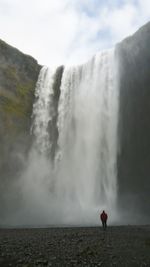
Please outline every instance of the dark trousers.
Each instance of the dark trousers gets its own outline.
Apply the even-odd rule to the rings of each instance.
[[[102,220],[103,231],[104,230],[106,230],[107,226],[107,221],[106,220]]]

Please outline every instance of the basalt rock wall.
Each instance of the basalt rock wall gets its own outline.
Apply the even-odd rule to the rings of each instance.
[[[119,129],[118,174],[119,198],[119,205],[125,210],[136,210],[144,213],[144,216],[149,218],[150,214],[150,158],[150,48],[150,23],[149,23],[140,29],[132,36],[127,38],[117,45],[117,53],[119,65],[119,78],[120,76],[119,84],[120,88]]]
[[[30,132],[31,117],[32,111],[32,107],[34,99],[34,92],[39,72],[41,67],[36,60],[29,56],[22,53],[18,50],[8,45],[4,41],[0,40],[0,196],[0,202],[2,206],[3,204],[2,197],[7,198],[7,192],[9,195],[9,188],[8,184],[18,175],[19,175],[19,171],[23,162],[22,155],[26,153],[29,147],[31,141]]]

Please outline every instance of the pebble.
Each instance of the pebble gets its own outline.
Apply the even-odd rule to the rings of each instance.
[[[141,266],[150,267],[150,251],[146,241],[150,236],[150,227],[144,232],[144,227],[137,231],[136,227],[126,226],[128,227],[113,227],[104,234],[98,227],[86,228],[58,228],[36,229],[0,229],[0,267],[5,263],[5,266],[16,267],[42,267],[46,266],[51,267],[55,266],[66,267],[66,266],[93,267],[99,266],[104,267],[117,266],[121,267],[128,266]]]

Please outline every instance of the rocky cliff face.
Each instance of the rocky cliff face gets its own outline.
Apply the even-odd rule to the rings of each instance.
[[[31,116],[33,98],[35,86],[39,72],[40,68],[36,60],[29,56],[25,55],[16,49],[8,45],[2,41],[0,41],[0,119],[2,127],[0,127],[0,136],[1,138],[9,136],[11,131],[11,138],[16,138],[16,135],[23,135],[28,133],[30,122],[30,114]]]
[[[149,47],[150,43],[150,23],[148,23],[134,34],[134,35],[124,40],[119,45],[118,43],[117,52],[119,61],[120,81],[120,100],[119,123],[119,135],[120,139],[119,142],[118,173],[119,189],[120,203],[122,208],[129,209],[133,207],[138,210],[143,211],[146,215],[150,216],[149,206],[150,208],[150,199],[149,195],[150,191],[150,184],[149,180],[150,172],[150,118],[149,120],[150,112],[150,51]]]
[[[3,187],[7,186],[7,182],[14,178],[17,174],[20,168],[21,163],[21,159],[19,155],[20,152],[26,153],[30,142],[30,135],[29,133],[31,116],[32,110],[32,106],[34,98],[34,92],[35,86],[39,72],[41,67],[36,60],[29,56],[22,53],[18,50],[10,46],[1,40],[0,41],[0,179],[1,183],[0,190],[1,194],[0,201],[2,205],[2,191],[5,191]]]

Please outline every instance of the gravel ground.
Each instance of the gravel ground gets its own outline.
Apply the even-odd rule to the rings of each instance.
[[[116,226],[112,227],[108,227],[107,231],[103,231],[100,227],[49,228],[15,229],[0,229],[0,267],[9,267],[7,266],[20,267],[57,266],[79,266],[94,267],[98,266],[105,267],[109,267],[113,266],[120,267],[134,267],[139,266],[143,267],[145,266],[150,267],[150,226]]]

